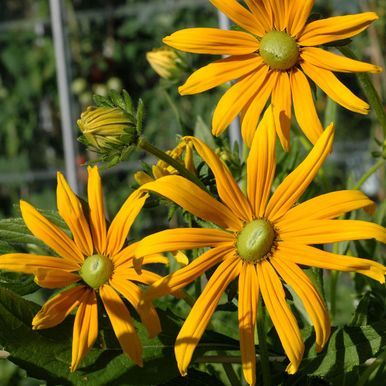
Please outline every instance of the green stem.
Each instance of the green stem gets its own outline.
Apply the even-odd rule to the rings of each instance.
[[[362,88],[367,98],[370,105],[374,110],[380,124],[383,129],[384,134],[386,137],[386,114],[380,97],[371,81],[371,79],[368,73],[356,73],[357,77]],[[358,60],[357,56],[354,53],[348,46],[342,46],[337,48],[342,52],[342,54],[351,59]]]
[[[337,113],[337,109],[338,105],[330,98],[327,98],[327,102],[324,117],[324,127],[325,127],[329,126],[332,122],[336,123]]]
[[[257,314],[257,318],[256,322],[260,357],[260,361],[262,369],[263,381],[263,386],[271,386],[271,376],[269,362],[269,358],[266,340],[265,321],[265,311],[262,305],[261,300],[259,303],[259,309]]]
[[[167,101],[171,108],[174,114],[179,125],[181,130],[183,129],[183,127],[181,117],[178,109],[174,102],[167,91],[164,89],[163,88],[163,92]]]
[[[386,159],[380,158],[377,163],[367,170],[359,180],[354,186],[353,189],[355,190],[360,189],[362,185],[366,182],[369,177],[373,174],[380,168],[384,165]]]
[[[178,171],[180,175],[188,179],[203,189],[206,190],[204,185],[199,178],[187,170],[183,165],[173,158],[171,157],[163,151],[154,146],[147,141],[144,137],[140,137],[138,142],[138,146],[144,150],[152,154],[161,160],[173,167]]]
[[[332,321],[334,321],[335,316],[336,312],[336,299],[337,285],[340,274],[340,272],[338,271],[331,271],[330,290],[330,313]]]

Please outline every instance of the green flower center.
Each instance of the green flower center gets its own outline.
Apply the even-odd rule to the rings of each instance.
[[[85,260],[83,264],[79,273],[85,283],[89,285],[92,289],[97,289],[108,281],[114,269],[112,261],[108,257],[96,254],[89,257]]]
[[[244,260],[251,263],[255,263],[262,259],[271,251],[275,237],[275,233],[273,227],[268,221],[261,219],[247,223],[238,235],[237,240],[237,250],[240,257]]]
[[[298,61],[299,53],[299,49],[295,40],[295,39],[286,33],[281,31],[271,31],[264,36],[260,42],[259,52],[265,63],[275,70],[287,70],[293,67]]]

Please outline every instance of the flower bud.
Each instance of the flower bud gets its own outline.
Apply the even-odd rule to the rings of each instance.
[[[168,79],[173,79],[180,71],[181,60],[177,54],[174,50],[168,47],[162,47],[164,48],[154,49],[146,54],[146,57],[150,65],[153,69],[161,78]]]

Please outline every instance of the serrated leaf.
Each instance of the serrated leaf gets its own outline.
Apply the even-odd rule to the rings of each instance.
[[[44,245],[35,237],[31,234],[21,218],[12,218],[10,219],[4,219],[0,220],[0,238],[1,240],[11,244],[20,244],[31,243],[35,244]]]

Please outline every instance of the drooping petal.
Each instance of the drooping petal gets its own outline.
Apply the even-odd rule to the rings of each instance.
[[[196,150],[201,157],[207,164],[212,171],[215,177],[217,190],[221,199],[231,210],[240,219],[244,221],[252,221],[252,211],[249,203],[236,182],[228,168],[219,158],[212,149],[209,148],[205,143],[194,137],[185,137],[192,142]]]
[[[104,206],[104,200],[101,180],[99,172],[97,167],[87,167],[88,173],[88,197],[89,211],[90,225],[94,243],[95,248],[98,253],[104,254],[106,250],[106,226]]]
[[[32,325],[33,329],[44,329],[53,327],[59,324],[71,313],[74,308],[78,306],[83,296],[88,291],[86,286],[80,285],[59,293],[46,302],[41,309],[35,316],[32,321]]]
[[[327,70],[339,72],[345,72],[349,73],[354,72],[363,72],[378,73],[382,72],[382,68],[378,66],[360,61],[354,60],[344,56],[335,54],[319,48],[313,47],[306,47],[301,50],[300,55],[301,59],[315,66],[323,68]]]
[[[315,106],[310,86],[306,77],[301,70],[294,68],[291,72],[290,79],[293,102],[296,119],[301,129],[310,141],[315,144],[323,132],[323,128],[320,122]]]
[[[314,5],[315,1],[313,0],[304,0],[300,1],[292,1],[292,6],[290,7],[288,21],[288,27],[287,29],[290,35],[296,37],[301,33],[304,27]]]
[[[261,122],[255,135],[247,162],[247,194],[255,215],[258,218],[262,217],[265,211],[267,202],[271,191],[272,182],[275,175],[276,161],[276,134],[274,128],[274,123],[272,109],[268,108]]]
[[[91,289],[87,289],[82,299],[80,300],[80,304],[75,317],[73,333],[72,354],[72,360],[70,368],[71,372],[75,371],[81,361],[95,342],[98,334],[98,320],[97,301],[95,291]]]
[[[24,201],[20,201],[20,207],[24,222],[32,233],[35,236],[41,240],[67,261],[74,263],[83,263],[83,256],[81,251],[72,239],[70,239],[65,232],[48,220],[33,207],[28,203]]]
[[[321,195],[313,198],[293,207],[276,223],[279,228],[283,229],[287,226],[299,221],[322,220],[327,220],[339,217],[345,213],[362,208],[374,208],[374,202],[369,199],[366,195],[359,191],[349,190],[342,190]]]
[[[235,0],[210,0],[211,3],[218,9],[225,14],[232,20],[241,27],[247,31],[255,35],[260,36],[264,35],[265,31],[258,18],[255,17],[253,13],[250,12],[239,3]]]
[[[173,201],[194,215],[204,220],[212,222],[223,228],[227,229],[236,230],[241,229],[242,224],[239,218],[229,209],[224,205],[216,200],[206,192],[190,181],[180,176],[166,176],[149,183],[142,186],[141,189],[155,192]]]
[[[246,3],[248,7],[255,16],[262,28],[264,32],[268,32],[272,30],[273,28],[273,24],[272,19],[270,16],[261,0],[245,0],[245,4]]]
[[[142,366],[142,347],[136,331],[130,314],[120,297],[112,287],[108,285],[104,285],[98,289],[103,303],[112,325],[115,334],[123,350],[128,357],[134,361],[137,365]]]
[[[35,274],[35,278],[34,280],[40,287],[47,288],[63,288],[81,280],[80,275],[72,273],[61,270],[43,269],[38,269]]]
[[[250,55],[232,56],[214,62],[195,71],[178,90],[181,95],[186,95],[199,93],[213,88],[219,85],[239,78],[257,69],[262,63],[262,58],[256,54],[248,54]]]
[[[177,31],[171,35],[164,38],[162,42],[174,48],[187,52],[202,54],[229,55],[246,55],[257,51],[259,47],[259,42],[254,36],[246,32],[222,30],[214,28],[190,28]]]
[[[127,299],[131,303],[138,313],[140,317],[142,322],[146,328],[148,332],[150,338],[157,336],[161,330],[161,325],[156,311],[153,305],[149,301],[145,301],[144,295],[140,288],[136,285],[127,280],[118,277],[114,277],[111,281],[111,286]]]
[[[296,242],[285,241],[280,243],[277,250],[275,252],[275,257],[282,259],[298,264],[326,269],[353,272],[357,272],[380,282],[381,283],[385,283],[385,277],[386,271],[385,267],[381,264],[371,260],[346,256],[327,252],[310,246],[300,244]]]
[[[272,105],[274,116],[276,131],[280,140],[282,146],[285,151],[289,150],[290,135],[291,117],[292,112],[291,110],[292,106],[291,95],[291,86],[288,74],[287,72],[277,72],[278,78],[275,86],[272,92]]]
[[[143,191],[137,190],[130,195],[112,221],[107,234],[107,247],[106,251],[109,256],[113,256],[120,251],[126,239],[132,225],[143,206],[148,196]]]
[[[285,178],[273,194],[268,204],[265,215],[270,221],[274,222],[281,218],[292,207],[312,181],[315,176],[322,165],[327,156],[331,151],[334,134],[334,130],[331,124],[323,133],[311,151],[303,162],[291,173]]]
[[[71,189],[64,177],[59,171],[57,174],[57,206],[59,214],[64,219],[70,230],[78,247],[84,255],[91,256],[93,252],[93,242],[88,223],[83,212],[82,205],[80,201]]]
[[[218,267],[209,280],[203,291],[197,300],[182,327],[177,337],[175,345],[175,354],[179,370],[182,375],[186,375],[193,353],[222,295],[229,283],[239,275],[242,263],[238,258],[226,260]]]
[[[364,30],[374,21],[378,19],[377,13],[372,12],[366,12],[352,15],[337,16],[314,21],[306,25],[298,39],[298,43],[303,46],[313,46],[322,45],[330,42],[349,38],[360,33]]]
[[[263,299],[271,319],[279,336],[285,352],[291,363],[287,366],[286,371],[290,374],[296,373],[303,356],[304,346],[298,325],[296,319],[292,313],[290,308],[286,302],[284,290],[279,278],[268,261],[263,261],[257,265],[257,271],[260,288]]]
[[[146,294],[149,300],[155,299],[184,287],[193,281],[207,270],[211,268],[223,260],[229,260],[229,258],[233,259],[234,254],[234,250],[233,246],[222,246],[211,249],[195,259],[188,265],[164,277],[150,286],[148,289]]]
[[[273,257],[270,262],[286,283],[294,290],[301,300],[315,328],[316,342],[316,351],[320,352],[328,340],[331,329],[330,321],[327,309],[321,297],[306,274],[295,264],[287,260]]]
[[[259,299],[259,285],[256,272],[254,265],[247,263],[243,263],[239,278],[238,286],[239,290],[238,311],[238,317],[240,337],[240,347],[243,371],[245,379],[249,385],[254,385],[256,381],[256,357],[254,339],[256,319],[258,299]]]

